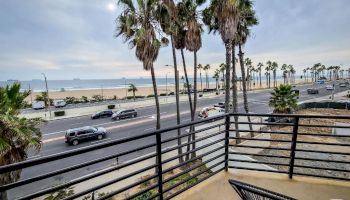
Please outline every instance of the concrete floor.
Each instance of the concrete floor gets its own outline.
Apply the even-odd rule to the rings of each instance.
[[[220,200],[231,200],[240,199],[228,182],[229,179],[234,179],[286,195],[301,200],[311,200],[350,199],[350,182],[307,177],[299,177],[295,176],[292,180],[286,175],[273,173],[248,171],[246,170],[238,170],[231,170],[227,173],[223,171],[183,193],[174,198],[176,200],[213,200],[211,199]]]

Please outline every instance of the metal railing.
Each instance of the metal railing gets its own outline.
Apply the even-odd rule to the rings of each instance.
[[[324,123],[325,120],[350,120],[350,116],[285,115],[271,114],[226,114],[204,120],[193,122],[150,132],[144,134],[101,143],[81,148],[5,166],[0,166],[0,176],[18,170],[35,169],[39,166],[53,166],[47,164],[61,162],[66,159],[71,160],[77,157],[89,154],[96,154],[96,151],[107,150],[109,154],[66,166],[36,172],[30,176],[26,176],[15,182],[0,186],[0,190],[15,193],[14,199],[32,199],[45,196],[72,186],[82,185],[86,187],[63,199],[75,199],[84,197],[108,186],[113,190],[94,199],[106,199],[118,195],[125,195],[127,191],[134,189],[132,193],[123,197],[127,199],[170,199],[194,186],[221,171],[230,169],[239,169],[288,174],[291,179],[294,175],[311,176],[344,180],[350,180],[350,146],[350,134],[340,135],[334,134],[330,129],[337,128],[350,130],[350,126],[338,125]],[[50,180],[54,177],[109,161],[108,167],[97,171],[72,178],[59,185],[54,185],[49,181],[44,182],[45,188],[39,181]],[[179,136],[175,130],[188,128],[193,125],[197,126],[194,132],[187,132]],[[28,185],[36,186],[29,193],[19,195],[20,191]],[[248,116],[260,120],[248,122],[243,120]],[[125,162],[115,164],[114,160],[127,157]],[[262,119],[267,118],[279,119],[275,122],[267,122]],[[87,182],[103,176],[103,181]],[[123,151],[115,149],[119,146],[126,147]],[[332,168],[321,163],[335,164]],[[181,145],[176,144],[179,138],[183,141]],[[324,137],[333,142],[324,142]],[[184,153],[178,154],[180,147]],[[252,124],[253,129],[245,128]],[[234,128],[236,122],[240,128]],[[324,170],[328,173],[316,173]],[[190,136],[195,140],[187,140]],[[324,148],[324,146],[333,147],[335,148]],[[248,137],[251,133],[255,137]],[[136,156],[141,152],[142,156]],[[188,148],[193,145],[194,149]],[[180,162],[181,157],[184,161]]]

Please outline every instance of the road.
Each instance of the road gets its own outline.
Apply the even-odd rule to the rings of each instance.
[[[30,155],[29,159],[36,158],[66,151],[87,146],[109,140],[113,140],[143,134],[150,131],[155,130],[155,108],[151,106],[137,109],[139,117],[120,121],[112,121],[108,118],[92,120],[87,116],[51,121],[40,128],[43,133],[43,146],[41,151],[35,155]],[[155,137],[150,137],[142,140],[107,148],[61,160],[41,165],[23,170],[21,177],[23,179],[48,172],[84,162],[100,157],[114,154],[123,151],[129,150],[155,142]],[[53,183],[68,181],[88,174],[116,163],[116,160],[110,160],[57,176],[53,177],[18,188],[9,192],[9,195],[13,198],[38,190],[38,188],[44,188]],[[76,146],[71,146],[64,143],[64,137],[66,129],[80,127],[89,125],[101,126],[106,128],[108,132],[107,136],[104,140],[98,141],[91,141],[80,144]],[[265,113],[272,112],[267,103],[270,96],[271,89],[261,91],[252,91],[248,93],[249,107],[250,111],[256,113]],[[176,125],[176,107],[174,103],[161,105],[160,111],[161,113],[161,127],[168,127]],[[311,86],[309,85],[295,87],[300,90],[300,96],[299,101],[303,101],[324,96],[330,96],[332,92],[325,90],[325,85],[320,85],[316,86],[319,90],[319,94],[315,95],[308,95],[306,89]],[[199,98],[197,111],[204,107],[209,106],[224,100],[224,94],[213,98]],[[190,121],[190,117],[189,106],[187,102],[180,102],[181,122],[186,122]],[[118,162],[123,162],[146,154],[154,151],[154,147],[141,151],[118,158]],[[239,92],[238,101],[239,112],[243,112],[243,105],[242,94]],[[175,131],[164,134],[163,138],[171,137],[176,135]],[[340,88],[336,86],[335,93],[346,90],[348,88]],[[166,144],[164,147],[174,145],[175,141]]]

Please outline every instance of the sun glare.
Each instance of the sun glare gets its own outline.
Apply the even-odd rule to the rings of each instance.
[[[113,3],[109,3],[107,6],[107,9],[112,12],[113,11],[117,10],[116,9],[116,7]]]

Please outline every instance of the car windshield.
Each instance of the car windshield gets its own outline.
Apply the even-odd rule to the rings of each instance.
[[[93,130],[93,132],[97,132],[95,131],[99,130],[95,127],[89,127],[90,130]]]

